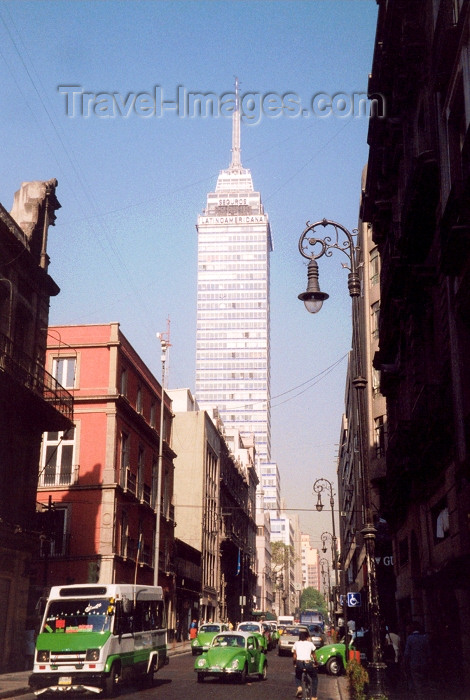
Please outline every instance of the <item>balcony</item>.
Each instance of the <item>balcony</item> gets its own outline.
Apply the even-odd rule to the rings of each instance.
[[[71,428],[73,417],[73,397],[67,390],[63,388],[55,378],[45,370],[41,363],[25,354],[22,349],[9,338],[0,332],[0,373],[3,372],[11,385],[18,387],[19,391],[27,390],[58,412],[65,420],[59,421],[59,425],[47,424],[44,430],[63,429]]]

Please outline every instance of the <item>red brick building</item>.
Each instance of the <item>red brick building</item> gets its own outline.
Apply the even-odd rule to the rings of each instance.
[[[153,584],[155,580],[155,552],[162,387],[121,332],[118,323],[100,325],[58,326],[49,328],[46,367],[73,395],[75,404],[74,427],[66,432],[46,432],[43,437],[37,498],[40,509],[39,517],[43,538],[38,560],[38,587],[88,581]],[[170,448],[172,423],[171,400],[165,393],[163,425],[163,439],[160,511],[159,584],[164,588],[171,626],[174,607],[175,574],[174,551],[173,464],[174,454]]]

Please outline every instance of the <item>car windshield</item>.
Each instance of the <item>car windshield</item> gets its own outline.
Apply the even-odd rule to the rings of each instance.
[[[200,629],[199,627],[199,632],[220,632],[220,625],[201,625]]]
[[[257,624],[251,623],[244,623],[239,625],[239,629],[243,631],[255,632],[259,632],[259,627]]]
[[[212,633],[216,633],[220,631],[220,625],[212,624],[205,624],[200,627],[199,632],[209,633],[214,632]]]
[[[212,646],[215,647],[245,647],[245,638],[240,635],[235,635],[231,634],[229,635],[219,635],[214,638]]]
[[[49,603],[44,624],[41,631],[47,633],[70,633],[93,632],[103,632],[109,630],[113,619],[112,614],[114,609],[110,601],[106,599],[72,600],[54,600]],[[111,610],[108,610],[111,604]]]

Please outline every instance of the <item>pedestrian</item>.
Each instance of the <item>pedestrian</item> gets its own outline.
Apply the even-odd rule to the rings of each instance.
[[[196,638],[198,629],[197,623],[197,619],[193,619],[190,625],[190,629],[189,634],[191,640],[195,638]]]
[[[408,680],[409,690],[413,692],[415,698],[422,700],[427,700],[428,696],[428,686],[429,674],[431,666],[431,651],[428,637],[424,632],[423,627],[418,623],[412,623],[412,631],[407,638],[403,656],[404,669]]]
[[[400,642],[400,637],[395,633],[391,631],[386,627],[385,636],[383,642],[383,653],[382,660],[386,663],[387,667],[386,675],[390,689],[394,689],[397,687],[399,679]]]
[[[27,622],[26,628],[24,632],[24,657],[25,661],[24,670],[32,670],[34,661],[35,647],[35,641],[36,635],[35,624],[33,619],[29,618]]]
[[[296,697],[302,697],[302,677],[304,666],[311,680],[311,688],[312,696],[311,700],[317,700],[318,679],[316,655],[315,653],[316,647],[309,638],[307,631],[302,630],[299,635],[299,640],[294,643],[292,651],[293,655],[293,661],[295,668],[295,679],[297,687]]]

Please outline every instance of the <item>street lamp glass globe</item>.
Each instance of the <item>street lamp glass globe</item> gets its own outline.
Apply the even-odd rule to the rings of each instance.
[[[321,309],[323,304],[323,300],[313,299],[309,299],[311,300],[304,300],[304,305],[308,312],[313,314],[318,313]]]

